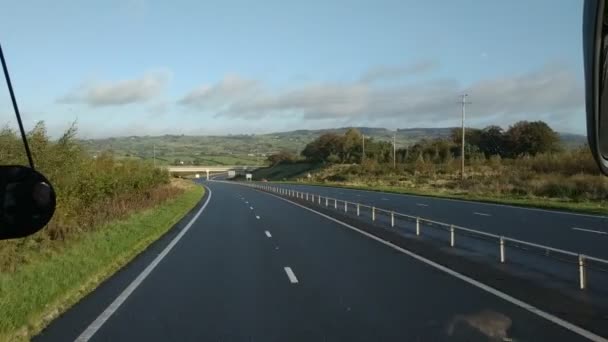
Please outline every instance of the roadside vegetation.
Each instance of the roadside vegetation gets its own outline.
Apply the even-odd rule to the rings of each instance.
[[[554,208],[596,213],[608,213],[608,178],[600,175],[587,147],[583,145],[572,149],[563,149],[559,142],[559,135],[543,122],[523,122],[515,124],[505,131],[494,125],[481,130],[468,128],[465,149],[465,177],[461,179],[460,170],[460,130],[454,129],[448,138],[422,140],[405,148],[396,149],[396,165],[393,167],[393,147],[391,143],[366,138],[364,158],[362,154],[362,135],[353,128],[344,134],[325,134],[307,145],[298,156],[285,152],[278,153],[268,158],[271,167],[257,171],[255,177],[281,181],[286,180],[360,188],[365,189],[409,193]],[[299,164],[298,172],[282,178],[273,176],[285,174],[282,169],[292,169]]]
[[[155,168],[151,163],[132,160],[117,160],[107,153],[92,158],[75,139],[76,127],[69,128],[57,141],[51,141],[47,135],[44,124],[40,123],[28,134],[36,167],[49,178],[57,193],[57,210],[47,227],[32,236],[23,239],[0,241],[0,333],[0,340],[26,340],[59,314],[76,302],[161,236],[193,208],[203,195],[203,188],[183,180],[171,179],[166,171]],[[0,164],[27,164],[21,141],[13,130],[3,129],[0,133]]]

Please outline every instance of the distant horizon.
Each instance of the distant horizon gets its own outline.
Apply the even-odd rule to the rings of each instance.
[[[185,134],[167,133],[155,135],[148,134],[136,135],[123,135],[100,137],[93,138],[83,137],[77,134],[77,139],[82,140],[101,140],[115,138],[146,137],[180,136],[191,137],[215,137],[238,136],[250,136],[267,135],[291,133],[303,131],[316,132],[320,131],[341,130],[352,128],[359,129],[382,129],[391,132],[414,130],[452,129],[461,127],[457,126],[433,127],[423,127],[401,128],[392,129],[384,127],[364,126],[344,126],[340,127],[334,127],[314,129],[297,129],[281,131],[275,131],[263,133],[238,133],[216,134]],[[586,134],[575,133],[571,132],[553,130],[559,134],[564,135],[564,134],[584,137],[587,138]],[[466,129],[472,128],[477,129],[482,129],[488,126],[482,127],[466,127]],[[500,126],[504,129],[509,128]]]

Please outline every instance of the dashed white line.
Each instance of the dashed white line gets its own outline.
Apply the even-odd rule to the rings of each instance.
[[[417,206],[426,207],[427,207],[430,205],[421,203],[416,203]]]
[[[269,238],[273,237],[272,236],[270,232],[269,231],[265,231],[265,235]]]
[[[284,267],[284,269],[289,279],[292,284],[298,283],[298,280],[294,273],[290,267]]]
[[[260,219],[260,216],[256,215],[256,219]]]
[[[250,210],[253,210],[254,209],[251,205],[250,208]]]
[[[385,201],[389,201],[389,199],[387,198],[383,198],[385,197],[381,198],[381,200]]]
[[[582,228],[574,227],[570,228],[573,230],[574,230],[586,232],[598,234],[604,235],[608,235],[608,232],[595,230]]]
[[[491,216],[491,214],[484,213],[478,212],[473,212],[473,214],[481,216]]]

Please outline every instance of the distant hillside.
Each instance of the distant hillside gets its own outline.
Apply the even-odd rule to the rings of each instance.
[[[345,132],[349,127],[315,130],[300,130],[253,135],[197,136],[174,135],[152,136],[136,136],[80,140],[91,154],[98,154],[104,151],[112,151],[117,156],[127,158],[153,159],[155,149],[157,163],[168,164],[179,160],[187,163],[194,162],[202,164],[253,164],[262,163],[267,155],[282,150],[288,150],[298,154],[306,144],[321,135],[328,132],[341,133]],[[423,139],[446,138],[450,136],[451,128],[415,128],[399,129],[392,131],[385,128],[356,127],[368,137],[380,140],[392,140],[395,133],[398,147],[407,146]],[[566,147],[580,146],[586,142],[586,136],[567,133],[559,133]]]

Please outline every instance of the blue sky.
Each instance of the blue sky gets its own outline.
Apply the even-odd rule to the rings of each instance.
[[[460,123],[458,94],[470,93],[469,124],[478,127],[496,123],[505,127],[518,120],[544,120],[560,131],[584,133],[581,36],[582,1],[469,0],[453,1],[172,1],[120,0],[91,2],[58,0],[54,1],[6,1],[0,14],[0,36],[26,126],[43,119],[52,135],[60,134],[72,121],[77,120],[81,137],[100,137],[126,135],[259,133],[294,129],[362,125],[392,128],[452,126]],[[5,85],[0,93],[0,123],[15,124]]]

